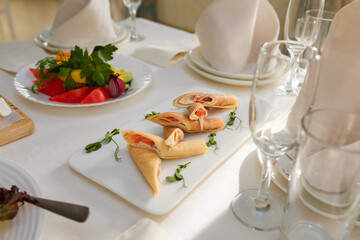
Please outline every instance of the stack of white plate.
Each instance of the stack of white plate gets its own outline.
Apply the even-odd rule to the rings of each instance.
[[[222,83],[234,85],[247,86],[251,86],[253,78],[253,74],[255,69],[256,63],[248,63],[244,69],[242,73],[236,74],[227,72],[223,72],[213,68],[204,58],[202,55],[200,45],[187,53],[185,57],[185,63],[194,71],[200,75],[212,80]],[[279,76],[283,75],[286,66],[282,65],[283,66],[278,66],[272,71],[265,75],[261,77],[261,84],[268,84],[273,82],[279,80]]]
[[[70,50],[74,48],[74,45],[60,42],[56,42],[51,40],[51,27],[49,27],[35,35],[34,40],[37,45],[51,52],[57,52],[60,50]],[[120,43],[128,39],[130,35],[130,34],[129,30],[121,26],[117,29],[116,35],[118,35],[113,39],[107,41],[99,42],[87,45],[83,45],[79,44],[79,47],[88,49],[89,50],[94,48],[95,46],[100,45],[114,44],[115,45]]]

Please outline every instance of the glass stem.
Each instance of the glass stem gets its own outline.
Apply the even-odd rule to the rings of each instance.
[[[294,82],[297,78],[297,74],[298,64],[300,60],[300,57],[301,53],[297,54],[298,53],[292,53],[291,56],[290,62],[291,68],[291,72],[290,76],[285,83],[285,89],[288,91],[292,91],[293,89],[293,84]]]
[[[273,167],[275,164],[278,158],[276,157],[270,157],[262,153],[260,153],[262,160],[263,163],[259,189],[255,200],[254,201],[255,206],[256,210],[260,211],[264,211],[270,207],[269,195],[269,191]]]
[[[137,13],[137,9],[133,8],[131,8],[130,7],[129,12],[131,19],[131,39],[135,39],[136,37],[136,26],[135,22]]]

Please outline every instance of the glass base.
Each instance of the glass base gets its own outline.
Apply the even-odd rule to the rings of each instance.
[[[301,220],[293,224],[285,233],[283,229],[282,231],[281,229],[281,239],[298,240],[308,239],[329,240],[333,239],[329,232],[322,226],[316,223],[309,221],[305,220]]]
[[[131,41],[129,42],[138,42],[143,40],[146,38],[144,36],[137,34],[130,36],[129,40]]]
[[[274,196],[269,195],[270,206],[264,209],[256,209],[254,205],[254,201],[257,195],[258,190],[254,189],[250,190],[247,190],[240,193],[234,198],[231,204],[232,209],[233,213],[241,223],[252,229],[260,231],[271,231],[279,229],[280,225],[281,217],[283,212],[284,202],[280,197]]]
[[[297,96],[299,92],[300,88],[301,87],[297,88],[288,89],[284,86],[280,86],[274,89],[274,93],[277,95],[284,96]]]

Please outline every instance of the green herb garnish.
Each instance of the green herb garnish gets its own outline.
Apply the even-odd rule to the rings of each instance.
[[[223,129],[231,129],[230,127],[234,125],[236,119],[240,120],[239,121],[239,125],[235,128],[238,129],[242,124],[242,120],[238,117],[236,115],[237,106],[233,111],[229,113],[229,117],[230,117],[228,122],[226,124]]]
[[[160,112],[156,112],[152,111],[151,113],[144,115],[145,119],[151,116],[160,114]]]
[[[207,143],[206,141],[206,144],[208,147],[215,146],[214,152],[216,153],[217,149],[218,150],[220,149],[218,148],[216,140],[215,141],[216,132],[212,132],[214,133],[210,133],[208,137],[209,139]]]
[[[80,76],[82,78],[86,77],[86,86],[92,86],[103,87],[108,85],[110,75],[113,71],[110,65],[105,62],[113,59],[112,55],[118,48],[113,45],[109,44],[105,46],[96,46],[90,56],[86,49],[84,50],[77,46],[72,50],[69,57],[57,59],[53,57],[47,57],[37,62],[36,66],[39,71],[39,80],[33,84],[39,89],[40,85],[44,83],[46,79],[50,79],[66,77],[66,78],[63,84],[69,91],[77,87],[77,84],[71,76],[71,72],[76,69],[81,69]]]
[[[183,181],[183,183],[182,187],[179,188],[178,191],[183,188],[185,188],[187,187],[185,183],[185,180],[182,174],[181,175],[181,171],[187,167],[191,162],[189,162],[183,165],[178,165],[178,167],[175,172],[173,176],[167,176],[166,179],[167,182]]]
[[[108,132],[105,134],[105,138],[100,141],[89,144],[85,147],[86,153],[91,153],[91,152],[99,150],[102,146],[102,142],[106,144],[112,141],[113,142],[115,143],[117,147],[116,148],[114,154],[115,160],[119,162],[121,162],[121,158],[118,157],[118,154],[120,149],[118,144],[114,141],[112,137],[120,133],[120,131],[119,129],[115,129],[110,132]]]

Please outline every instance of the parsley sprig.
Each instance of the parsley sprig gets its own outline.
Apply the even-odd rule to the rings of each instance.
[[[175,172],[173,176],[167,176],[166,179],[167,182],[183,181],[183,185],[178,189],[178,191],[183,188],[185,188],[187,187],[185,183],[185,180],[182,174],[181,175],[182,170],[186,168],[191,162],[189,162],[183,165],[178,165],[178,167]]]
[[[239,120],[239,123],[237,127],[235,128],[238,129],[242,124],[242,120],[238,117],[236,115],[237,106],[233,111],[229,113],[229,120],[226,124],[223,129],[231,129],[231,126],[233,126],[235,122],[236,119]]]
[[[160,112],[158,112],[152,111],[152,112],[145,115],[144,114],[145,119],[151,116],[160,114]]]
[[[110,65],[105,62],[113,59],[112,55],[118,48],[113,45],[109,44],[105,46],[96,46],[90,56],[86,49],[84,50],[77,46],[72,50],[68,59],[57,59],[53,57],[47,57],[37,62],[36,66],[39,71],[39,80],[34,83],[37,89],[40,89],[40,85],[44,83],[46,79],[51,79],[66,77],[63,85],[70,90],[74,89],[78,85],[71,76],[71,72],[76,69],[81,69],[80,76],[82,78],[86,77],[86,85],[101,87],[108,85],[110,75],[113,71]]]
[[[91,153],[91,152],[99,150],[102,146],[102,142],[103,143],[107,144],[112,141],[113,142],[116,144],[116,148],[114,154],[115,160],[119,162],[121,162],[121,158],[118,157],[119,150],[120,150],[119,146],[116,141],[114,141],[112,137],[120,133],[120,131],[119,129],[115,129],[110,132],[108,132],[105,134],[105,138],[100,141],[89,144],[85,147],[86,153]]]

